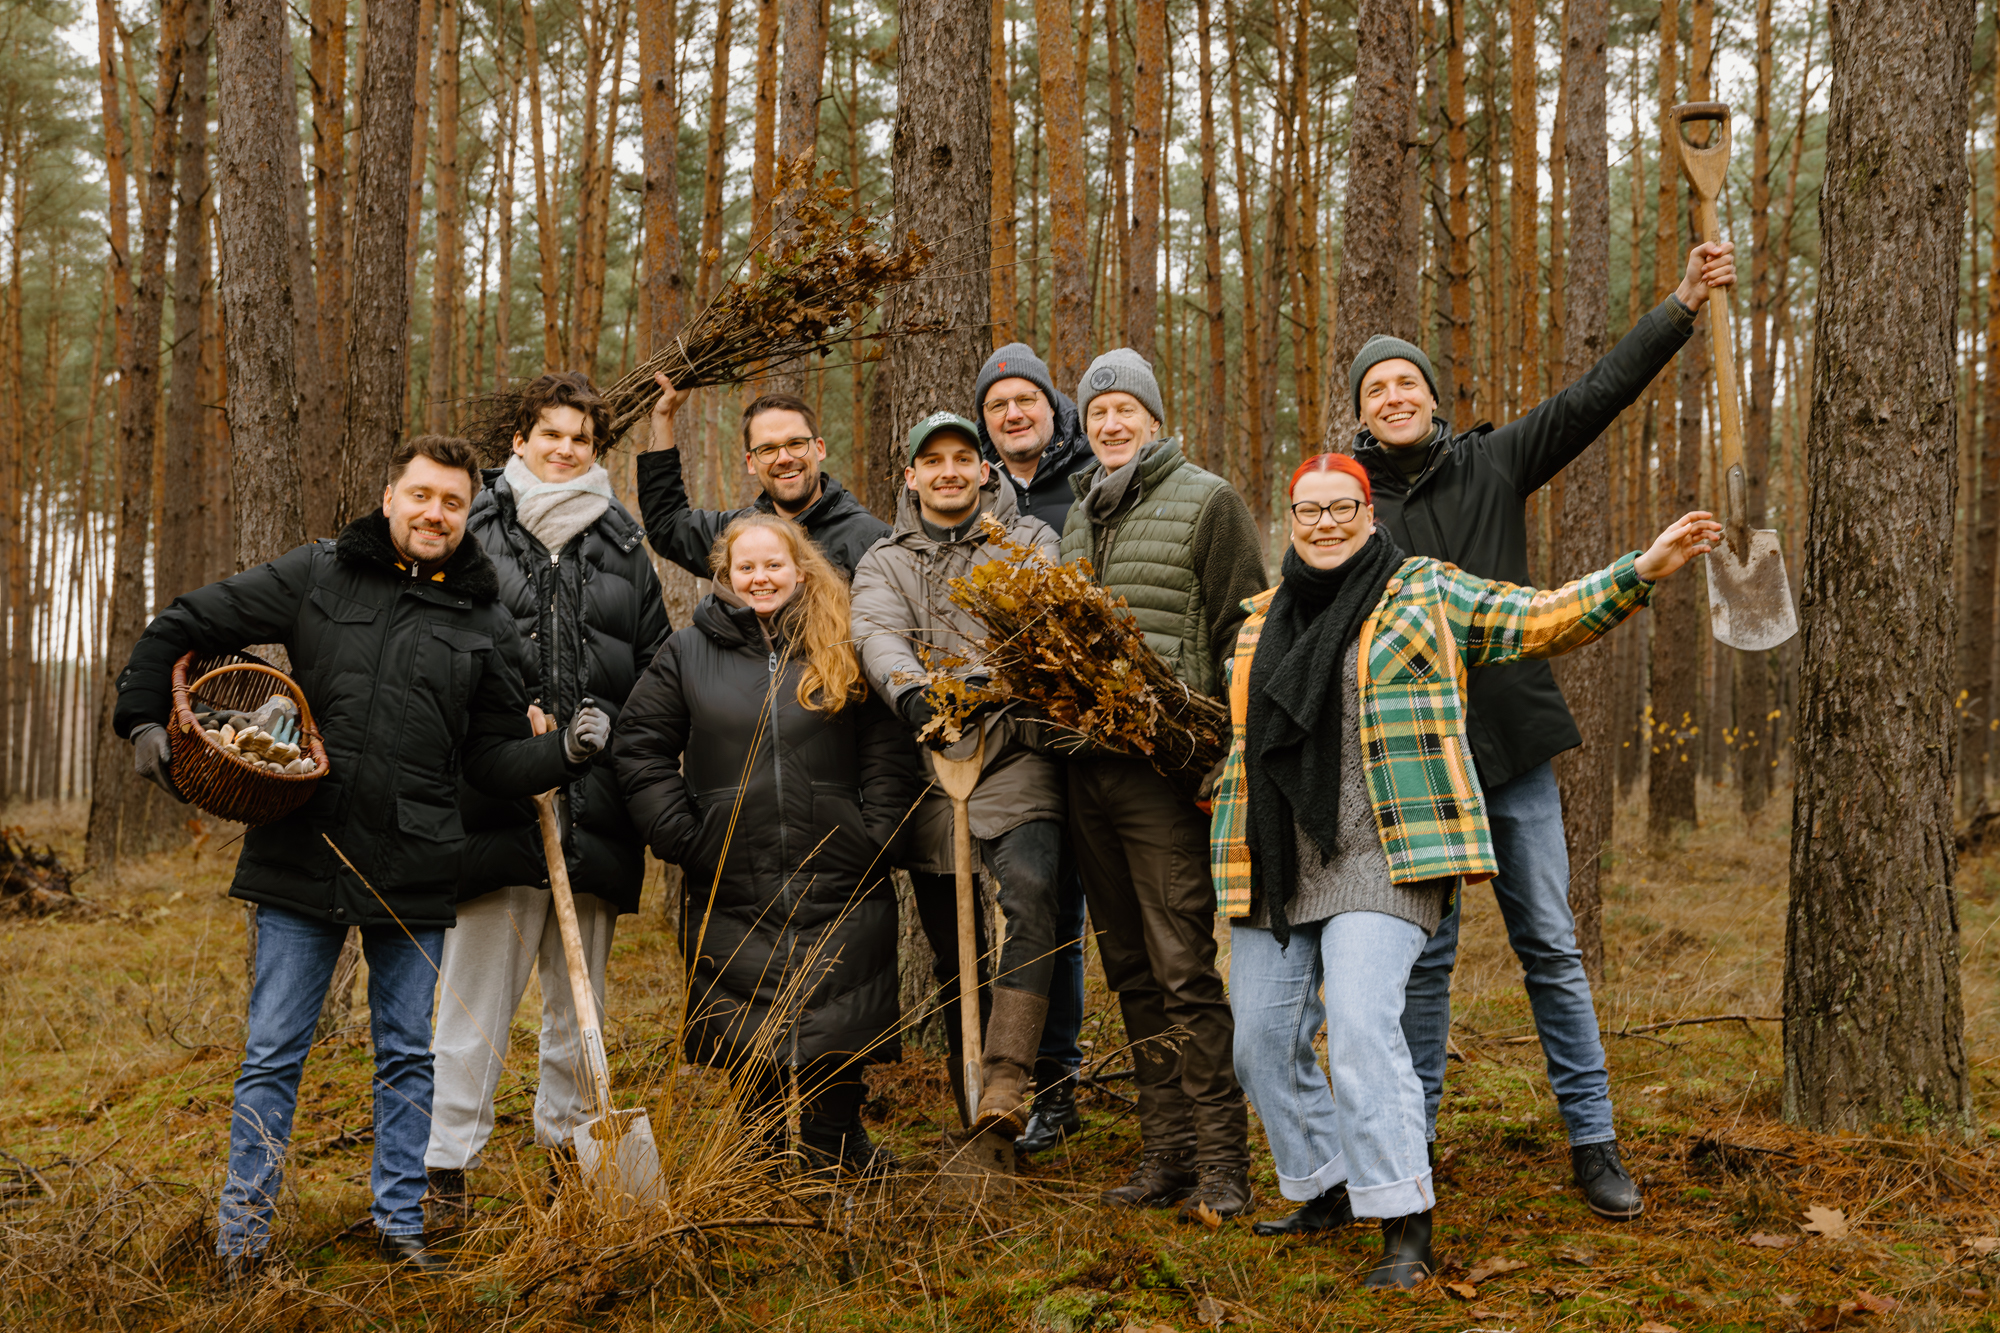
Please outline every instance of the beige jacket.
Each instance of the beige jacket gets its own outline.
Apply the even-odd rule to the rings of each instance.
[[[899,499],[895,529],[860,558],[852,582],[852,627],[865,675],[878,694],[895,708],[926,670],[918,644],[975,660],[985,626],[949,599],[949,581],[1000,555],[976,526],[961,540],[940,543],[924,531],[915,495],[905,488]],[[968,805],[974,837],[991,840],[1031,820],[1065,818],[1061,762],[1036,748],[1038,724],[1016,718],[1011,709],[984,716],[985,768]],[[939,786],[926,748],[924,771],[933,784],[912,814],[900,842],[896,864],[914,871],[952,872],[951,809]],[[1019,512],[1012,489],[996,473],[982,492],[982,508],[1006,526],[1010,539],[1056,559],[1060,538],[1044,522]],[[978,742],[969,734],[947,754],[969,758]]]

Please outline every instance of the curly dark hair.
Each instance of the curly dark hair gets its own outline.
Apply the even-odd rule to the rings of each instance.
[[[476,495],[482,486],[479,450],[472,442],[461,437],[438,435],[419,435],[409,439],[390,457],[385,484],[392,486],[399,480],[411,462],[418,457],[424,457],[442,467],[462,469],[470,476],[472,493]]]
[[[612,414],[606,401],[585,375],[574,371],[544,373],[520,388],[513,406],[510,437],[506,444],[511,450],[511,437],[526,438],[532,431],[543,410],[554,407],[571,407],[583,412],[590,422],[593,446],[600,451],[608,449],[615,443],[611,437]]]

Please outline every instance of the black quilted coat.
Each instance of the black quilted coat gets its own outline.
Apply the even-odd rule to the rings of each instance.
[[[468,540],[476,540],[496,566],[501,604],[512,614],[527,651],[523,670],[528,696],[560,723],[566,723],[587,696],[612,717],[615,732],[627,696],[671,631],[659,582],[643,545],[644,531],[617,502],[553,557],[517,520],[513,493],[501,470],[489,470],[468,520]],[[611,901],[623,914],[637,911],[644,870],[644,843],[628,818],[608,753],[566,789],[565,851],[572,888]],[[495,800],[461,783],[461,804],[468,836],[460,902],[511,885],[547,885],[546,864],[534,806],[530,800]]]
[[[881,851],[918,795],[915,758],[906,728],[873,695],[830,716],[801,708],[795,693],[802,666],[768,643],[753,611],[724,604],[711,595],[698,604],[692,626],[673,634],[633,692],[613,743],[617,773],[633,818],[657,856],[685,871],[681,945],[691,973],[686,1053],[693,1060],[735,1068],[752,1057],[799,1065],[829,1054],[893,1060],[898,1053],[897,906]]]

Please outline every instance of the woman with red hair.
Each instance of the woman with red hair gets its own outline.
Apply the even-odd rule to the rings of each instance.
[[[1366,1285],[1412,1287],[1431,1272],[1431,1188],[1423,1096],[1399,1022],[1410,970],[1460,883],[1490,878],[1497,869],[1465,725],[1466,669],[1569,652],[1605,634],[1649,600],[1652,584],[1714,546],[1722,531],[1708,513],[1688,513],[1665,530],[1651,547],[1551,593],[1473,577],[1436,559],[1406,558],[1375,521],[1367,472],[1346,455],[1322,454],[1304,463],[1290,480],[1290,539],[1278,586],[1249,601],[1228,685],[1234,733],[1215,801],[1210,855],[1220,911],[1232,920],[1231,990],[1237,1073],[1268,1134],[1282,1195],[1303,1205],[1289,1216],[1255,1225],[1259,1235],[1299,1234],[1339,1227],[1359,1216],[1381,1219],[1385,1248]],[[1312,1047],[1326,1024],[1331,1088]]]

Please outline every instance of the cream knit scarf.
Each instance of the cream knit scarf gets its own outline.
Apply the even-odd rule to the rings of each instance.
[[[573,537],[593,524],[608,510],[613,498],[607,471],[598,463],[573,482],[542,483],[518,455],[508,460],[503,474],[512,491],[517,517],[523,528],[552,553],[559,553]]]

